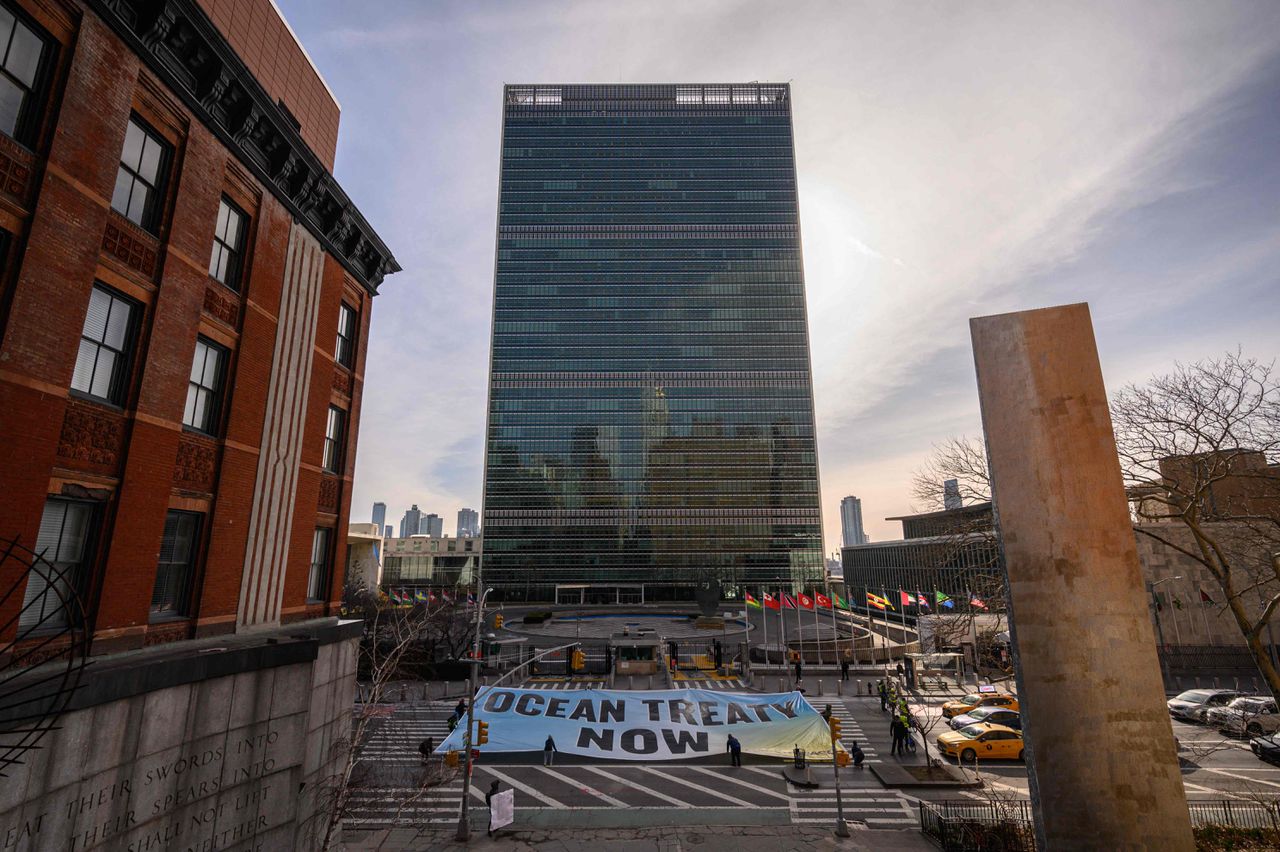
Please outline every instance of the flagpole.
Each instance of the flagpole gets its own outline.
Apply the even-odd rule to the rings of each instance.
[[[782,662],[784,676],[786,672],[788,663],[788,651],[783,599],[781,590],[779,590],[778,600],[779,624],[779,633],[781,638],[782,652]]]
[[[815,621],[815,640],[817,644],[818,661],[818,665],[823,664],[822,646],[820,636],[820,626],[818,614],[818,607],[816,585],[815,583],[815,593],[812,597],[812,601]]]
[[[889,618],[888,613],[890,605],[886,592],[887,590],[881,587],[881,598],[886,604],[884,611],[884,621],[885,631],[883,637],[883,648],[885,652],[884,659],[884,671],[887,679],[888,671],[888,664],[890,655],[889,648]]]
[[[804,662],[803,651],[802,624],[800,614],[800,604],[797,596],[794,601],[794,607],[796,615],[796,635],[799,648],[797,652],[802,663]]]
[[[763,610],[762,614],[763,630],[763,640],[766,665],[768,662],[768,646],[767,617],[768,607],[764,596],[766,593],[758,589],[761,595],[761,606]],[[749,645],[748,647],[748,658],[749,656]]]
[[[827,596],[830,604],[833,626],[833,648],[835,655],[834,663],[838,666],[841,660],[839,645],[839,633],[836,615],[836,599],[832,595],[829,577],[826,584],[827,588]]]

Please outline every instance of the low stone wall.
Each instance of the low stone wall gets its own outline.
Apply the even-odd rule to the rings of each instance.
[[[291,625],[279,631],[183,643],[92,660],[59,726],[0,781],[0,850],[130,850],[262,850],[315,849],[326,825],[331,786],[345,759],[354,691],[359,623],[324,620]],[[0,726],[16,725],[17,710],[0,717]]]

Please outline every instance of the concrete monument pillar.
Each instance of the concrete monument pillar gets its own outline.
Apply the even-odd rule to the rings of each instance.
[[[1155,849],[1178,852],[1195,848],[1173,737],[1088,307],[1079,304],[971,319],[971,330],[996,517],[1007,566],[1009,601],[1036,829],[1041,850],[1092,849]]]

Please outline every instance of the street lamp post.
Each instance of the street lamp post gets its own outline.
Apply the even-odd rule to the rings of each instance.
[[[460,817],[457,829],[456,838],[462,842],[470,838],[469,813],[468,809],[471,776],[473,763],[473,744],[472,739],[474,710],[478,677],[480,638],[483,616],[484,605],[488,595],[493,589],[487,588],[477,603],[475,638],[473,646],[466,720],[467,727],[464,742],[466,757]]]
[[[1166,683],[1169,679],[1168,661],[1164,652],[1164,644],[1161,618],[1160,614],[1161,608],[1155,593],[1155,587],[1164,583],[1182,579],[1181,575],[1177,575],[1153,582],[1149,582],[1147,586],[1155,612],[1155,624],[1157,633],[1158,653],[1160,659],[1162,674]]]

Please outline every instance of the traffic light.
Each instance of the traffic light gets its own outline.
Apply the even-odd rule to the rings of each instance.
[[[504,622],[504,615],[500,613],[495,616],[493,625],[495,629],[499,629],[503,628]]]
[[[584,669],[586,660],[584,652],[580,648],[576,648],[572,651],[571,660],[571,666],[573,670],[578,671]]]
[[[452,750],[447,751],[444,757],[444,761],[446,765],[452,768],[456,768],[459,763],[459,758],[457,750]]]
[[[477,720],[477,730],[476,745],[482,745],[488,743],[488,732],[489,726],[487,722],[482,720]]]
[[[850,764],[851,760],[849,753],[845,751],[838,751],[836,755],[836,762],[837,766],[842,767],[848,766]]]
[[[842,723],[840,719],[835,717],[829,719],[830,734],[833,742],[841,740],[841,733]]]

